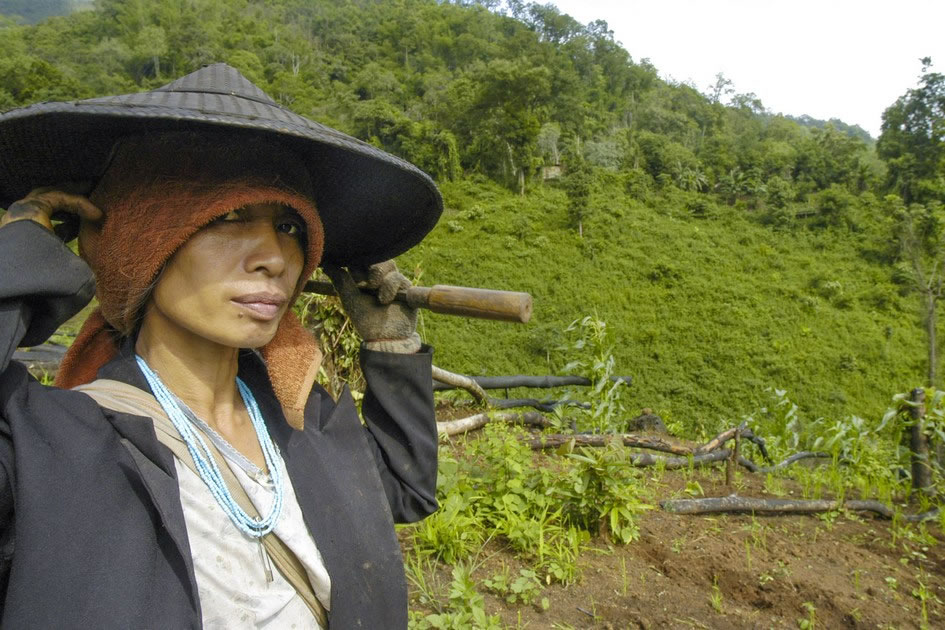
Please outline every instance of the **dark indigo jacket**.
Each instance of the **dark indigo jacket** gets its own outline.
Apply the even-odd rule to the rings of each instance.
[[[172,453],[157,440],[150,419],[104,410],[85,394],[41,385],[11,355],[17,346],[35,345],[45,340],[60,324],[86,304],[95,291],[90,269],[51,233],[31,221],[19,221],[0,229],[0,626],[12,628],[200,628],[201,614]],[[360,358],[369,387],[362,404],[363,426],[347,390],[336,402],[317,385],[307,402],[304,432],[293,430],[284,420],[261,361],[250,351],[240,358],[240,374],[256,395],[272,436],[281,450],[307,525],[320,550],[332,580],[330,628],[406,628],[407,604],[403,562],[392,523],[418,520],[436,509],[435,493],[437,445],[432,403],[431,354],[427,347],[415,356],[363,351]],[[127,349],[99,372],[101,376],[149,389]]]

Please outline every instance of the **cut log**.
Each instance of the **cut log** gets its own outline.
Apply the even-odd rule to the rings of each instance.
[[[493,414],[483,413],[451,421],[437,422],[437,431],[440,436],[452,436],[479,429],[493,421],[499,421],[514,424],[519,424],[544,428],[552,426],[552,421],[535,412],[526,412],[524,413],[505,413]]]
[[[587,403],[571,400],[563,400],[557,401],[553,400],[523,399],[488,398],[489,406],[498,409],[508,409],[524,407],[531,407],[539,411],[550,413],[554,411],[556,407],[564,405],[587,409],[591,406]]]
[[[532,388],[550,388],[568,386],[590,386],[594,383],[588,378],[577,376],[541,376],[514,375],[510,376],[478,377],[469,377],[484,389],[507,389],[519,387]],[[445,383],[434,383],[434,391],[454,390],[456,386]],[[619,381],[629,384],[633,381],[630,376],[615,376],[610,379],[615,382]]]
[[[544,450],[555,449],[572,442],[577,447],[601,447],[615,439],[619,439],[624,446],[641,448],[680,455],[688,455],[692,452],[689,447],[672,443],[661,438],[628,434],[548,434],[526,440],[527,444],[534,450]]]
[[[803,514],[820,513],[843,509],[854,511],[871,511],[885,518],[893,518],[895,511],[890,507],[877,500],[850,500],[846,501],[828,500],[805,500],[756,498],[731,495],[727,497],[665,500],[660,503],[662,509],[677,514],[747,513],[762,514]],[[903,519],[910,522],[936,519],[941,511],[937,508],[920,514],[902,515]]]

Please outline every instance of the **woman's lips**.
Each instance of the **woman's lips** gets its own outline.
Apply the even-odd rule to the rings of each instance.
[[[284,295],[271,293],[255,293],[251,294],[246,294],[232,299],[232,301],[245,308],[257,319],[269,321],[277,317],[281,310],[287,299]]]

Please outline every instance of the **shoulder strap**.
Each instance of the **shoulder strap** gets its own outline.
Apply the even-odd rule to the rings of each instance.
[[[154,396],[134,386],[118,381],[107,379],[98,379],[90,383],[72,388],[91,396],[101,406],[122,413],[152,417],[157,439],[170,449],[177,458],[199,476],[194,460],[180,434]],[[322,628],[328,629],[327,612],[315,594],[305,568],[288,546],[271,531],[261,540],[273,562],[288,582],[292,585],[309,608]],[[207,444],[232,495],[240,507],[254,518],[259,518],[259,513],[230,468],[212,442],[208,440]]]

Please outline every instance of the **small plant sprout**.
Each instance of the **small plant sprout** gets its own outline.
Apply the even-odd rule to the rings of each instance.
[[[933,602],[941,606],[942,602],[928,585],[927,583],[929,576],[925,574],[917,579],[918,586],[912,590],[912,595],[920,601],[921,629],[926,630],[931,627],[929,623],[929,603]]]
[[[695,480],[689,480],[686,485],[684,492],[692,497],[705,496],[705,492],[699,482]]]
[[[816,606],[811,602],[803,602],[802,606],[806,611],[806,617],[802,618],[798,620],[798,627],[802,630],[815,630],[816,626]]]
[[[712,588],[709,599],[712,608],[719,614],[723,614],[723,596],[718,583],[718,576],[714,574],[713,579]]]
[[[622,588],[621,592],[622,596],[626,596],[628,591],[628,576],[626,566],[626,557],[621,555],[621,570]]]

